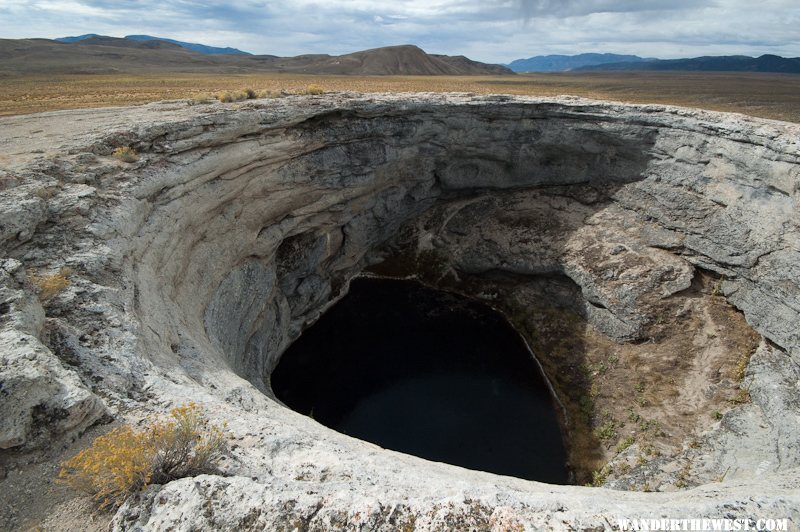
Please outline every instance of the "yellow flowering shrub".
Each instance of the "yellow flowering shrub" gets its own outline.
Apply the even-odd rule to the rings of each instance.
[[[128,495],[144,489],[149,485],[165,483],[169,481],[210,471],[224,448],[224,435],[221,428],[208,422],[196,404],[190,403],[171,410],[171,419],[165,420],[150,417],[148,427],[139,431],[129,425],[125,425],[95,439],[91,446],[63,463],[59,475],[59,480],[74,488],[93,495],[103,506],[122,503]]]

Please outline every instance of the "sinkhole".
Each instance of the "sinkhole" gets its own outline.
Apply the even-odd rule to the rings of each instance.
[[[352,281],[349,292],[286,350],[270,379],[274,394],[289,407],[341,433],[390,449],[431,460],[488,472],[551,483],[568,483],[566,454],[552,394],[538,366],[524,342],[503,316],[484,304],[459,295],[431,289],[415,281],[361,278]]]

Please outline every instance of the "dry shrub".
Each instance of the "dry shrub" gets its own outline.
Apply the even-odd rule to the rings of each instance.
[[[227,91],[216,94],[216,97],[220,102],[225,103],[230,103],[242,101],[250,98],[248,91]],[[255,92],[254,95],[255,98]]]
[[[320,95],[324,93],[324,89],[319,85],[315,84],[309,84],[302,93],[309,95]]]
[[[114,150],[112,154],[115,158],[121,161],[128,163],[136,162],[138,159],[138,155],[134,149],[128,146],[119,147]]]
[[[246,99],[256,99],[258,96],[258,92],[251,88],[247,88],[243,90],[244,95],[245,93]]]
[[[259,98],[268,98],[272,99],[284,97],[288,94],[282,90],[261,90],[258,95]]]
[[[193,96],[191,99],[191,104],[205,104],[212,103],[217,99],[214,95],[207,93],[201,93]]]
[[[58,189],[54,187],[40,187],[35,190],[34,193],[36,196],[44,200],[48,200],[54,197]]]
[[[50,299],[64,290],[70,284],[69,277],[73,272],[71,268],[67,267],[62,267],[57,273],[48,275],[41,275],[36,272],[30,272],[29,277],[30,281],[36,287],[40,300],[45,301]]]
[[[741,354],[737,360],[736,364],[733,370],[733,376],[736,381],[741,382],[746,375],[746,371],[754,351],[748,351]]]
[[[225,92],[221,92],[216,95],[217,100],[218,100],[223,103],[230,103],[236,101],[235,98],[234,93],[233,93],[229,91]]]
[[[166,421],[148,417],[149,427],[139,431],[129,425],[125,425],[95,439],[90,447],[63,463],[59,475],[59,481],[91,495],[104,506],[121,504],[130,495],[144,489],[151,484],[161,484],[177,479],[213,471],[214,462],[224,450],[224,435],[221,428],[208,422],[199,406],[191,402],[171,410],[171,419]]]

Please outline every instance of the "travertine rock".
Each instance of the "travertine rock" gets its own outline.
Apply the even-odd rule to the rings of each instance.
[[[27,331],[37,367],[60,383],[90,378],[121,411],[158,411],[191,398],[204,406],[214,421],[228,421],[234,449],[222,469],[233,476],[179,480],[123,507],[115,520],[117,528],[235,529],[284,527],[393,529],[415,523],[420,528],[611,528],[617,516],[762,515],[790,517],[800,523],[800,466],[795,450],[784,452],[770,477],[749,457],[753,450],[721,432],[709,436],[706,479],[720,466],[737,463],[736,477],[684,492],[653,494],[543,485],[426,462],[345,437],[287,409],[271,398],[269,375],[284,348],[346,290],[349,279],[382,257],[382,246],[406,230],[420,250],[445,256],[455,276],[499,271],[524,276],[563,274],[578,286],[586,321],[618,341],[640,339],[657,302],[687,288],[698,266],[726,276],[720,287],[757,331],[776,345],[769,372],[794,376],[800,356],[800,245],[797,214],[800,198],[800,126],[672,107],[624,105],[570,98],[545,99],[458,95],[350,95],[277,99],[235,105],[168,102],[132,108],[72,111],[0,119],[0,170],[14,177],[0,194],[2,255],[38,269],[74,268],[71,290],[45,305],[50,329],[70,348],[77,370],[67,377],[39,358],[48,354],[40,331]],[[786,433],[776,428],[774,417],[795,415],[800,390],[783,376],[779,387],[753,386],[753,403],[728,415],[738,430],[767,445],[798,438],[794,421]],[[97,408],[74,408],[83,421],[57,426],[67,434],[96,419]],[[109,157],[119,145],[132,145],[141,156],[133,165]],[[44,402],[64,396],[63,387],[38,388]],[[2,316],[4,326],[27,312],[13,305]],[[20,346],[21,332],[6,344]]]
[[[174,482],[126,505],[117,514],[113,524],[118,530],[208,529],[229,531],[242,530],[322,530],[357,529],[388,531],[408,529],[419,530],[585,530],[618,528],[618,519],[723,517],[768,515],[797,520],[796,483],[772,476],[724,485],[713,484],[688,492],[665,494],[618,492],[614,500],[597,496],[597,489],[551,486],[535,493],[530,489],[507,490],[475,479],[433,478],[416,486],[401,485],[392,489],[373,484],[354,489],[348,482],[297,481],[260,483],[241,477],[201,476]]]
[[[64,366],[54,354],[38,340],[44,323],[44,312],[34,294],[24,288],[25,273],[20,262],[13,259],[0,260],[0,306],[2,313],[0,324],[0,431],[0,449],[43,446],[48,444],[51,438],[72,434],[85,429],[107,413],[102,401],[84,385],[75,373]]]

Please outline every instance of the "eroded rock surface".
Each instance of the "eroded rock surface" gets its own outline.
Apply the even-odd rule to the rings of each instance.
[[[222,469],[228,476],[178,480],[124,506],[114,522],[119,529],[204,528],[230,529],[364,527],[369,529],[478,527],[483,529],[612,527],[617,517],[644,515],[786,516],[800,523],[800,465],[797,451],[800,344],[800,245],[797,212],[800,195],[800,126],[662,106],[629,106],[569,98],[544,99],[453,95],[331,95],[280,99],[236,105],[169,102],[134,108],[59,112],[0,120],[0,244],[4,263],[49,274],[69,266],[69,287],[40,303],[30,298],[37,288],[19,277],[3,296],[2,328],[30,338],[25,370],[40,366],[53,386],[40,397],[2,381],[3,404],[25,404],[24,413],[58,403],[67,416],[44,425],[63,438],[82,430],[106,411],[129,420],[192,399],[202,404],[214,421],[228,421],[232,450]],[[670,417],[678,450],[615,473],[612,487],[685,492],[637,493],[598,488],[554,487],[431,463],[347,438],[281,406],[271,397],[269,375],[286,346],[345,292],[350,278],[380,263],[501,306],[532,344],[536,322],[524,309],[552,311],[581,341],[566,352],[537,352],[544,364],[574,352],[603,352],[618,379],[630,372],[629,394],[653,417],[658,401],[685,406],[687,424]],[[7,448],[23,444],[31,430],[4,414],[1,428]],[[600,389],[584,423],[596,431],[609,423],[598,405],[615,403]],[[597,459],[620,463],[641,444],[619,450],[604,439]],[[133,164],[119,162],[110,155],[117,146],[133,146],[141,157]],[[764,337],[741,383],[726,368],[746,359]],[[748,327],[723,308],[723,296],[740,310],[755,333],[735,335]],[[697,411],[722,405],[724,413],[698,422]],[[663,375],[670,397],[658,397],[655,375]],[[741,388],[750,394],[738,404],[725,394]],[[683,367],[680,382],[669,382],[670,366]],[[639,380],[656,383],[638,392]],[[692,366],[705,359],[717,365]]]
[[[0,418],[0,449],[31,448],[47,445],[50,440],[84,430],[107,413],[102,401],[81,381],[76,373],[62,363],[40,340],[44,324],[44,312],[36,296],[24,286],[27,280],[21,263],[13,259],[5,259],[0,262],[0,346]]]

